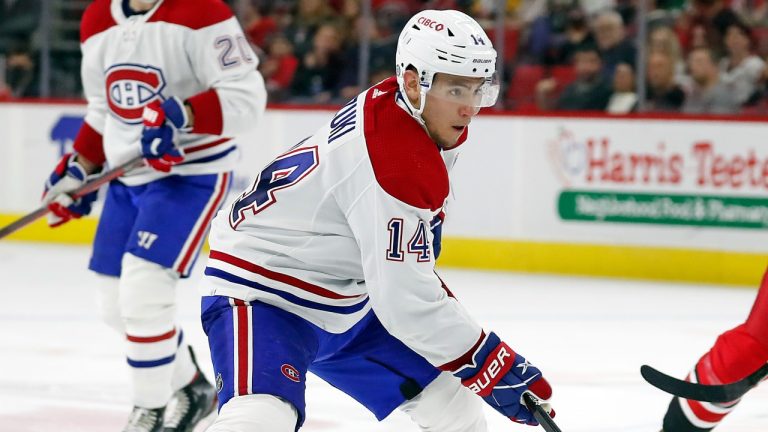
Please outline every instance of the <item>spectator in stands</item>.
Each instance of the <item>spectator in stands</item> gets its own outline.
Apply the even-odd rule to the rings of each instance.
[[[364,89],[359,86],[360,56],[360,30],[365,29],[368,33],[370,42],[369,61],[369,69],[371,65],[371,61],[376,61],[382,59],[375,53],[377,44],[380,39],[380,34],[374,21],[373,25],[363,17],[359,16],[348,22],[352,30],[349,38],[347,38],[345,47],[343,49],[343,55],[346,65],[345,69],[340,73],[338,85],[339,98],[346,101],[358,95]]]
[[[289,95],[288,93],[299,63],[293,52],[293,47],[289,39],[280,33],[272,36],[266,50],[267,56],[260,65],[260,70],[265,80],[266,88],[268,92],[268,100],[275,102],[285,100]]]
[[[350,24],[354,22],[358,17],[362,15],[360,0],[342,0],[339,8],[340,16],[344,20],[346,24]]]
[[[345,64],[341,54],[341,47],[342,37],[339,29],[333,24],[324,24],[319,27],[314,35],[312,49],[304,55],[294,77],[292,85],[293,96],[305,102],[329,103],[335,95],[341,72],[345,69]]]
[[[675,74],[675,81],[682,85],[685,78],[685,63],[683,59],[681,45],[677,36],[672,28],[665,26],[660,26],[653,29],[649,32],[648,43],[648,52],[662,52],[669,56],[673,61]]]
[[[645,107],[647,111],[666,112],[676,112],[680,110],[685,100],[685,92],[675,80],[675,70],[674,59],[666,52],[660,50],[656,50],[649,53],[646,69],[647,81]]]
[[[28,43],[33,33],[37,30],[39,23],[41,4],[41,0],[0,0],[0,54],[6,53],[15,45],[22,43]]]
[[[380,37],[385,38],[397,39],[403,27],[410,18],[414,9],[410,7],[406,2],[389,0],[374,8],[373,13],[376,27]],[[428,5],[419,1],[420,7],[416,8],[420,10],[425,8],[430,9],[444,9],[444,8],[432,3]],[[447,9],[455,8],[452,6]]]
[[[394,74],[391,60],[395,55],[399,33],[393,31],[391,23],[398,23],[409,18],[411,13],[400,5],[395,9],[396,2],[387,6],[383,5],[374,12],[374,19],[372,23],[361,16],[355,16],[345,13],[348,28],[350,32],[344,51],[345,67],[340,76],[338,85],[340,102],[345,102],[351,98],[356,96],[369,85],[379,81],[362,83],[365,87],[361,88],[359,80],[359,53],[361,36],[363,32],[367,30],[370,41],[368,64],[369,77],[375,71],[387,70],[390,75]],[[398,30],[404,24],[398,24]]]
[[[574,52],[582,45],[595,43],[592,33],[588,25],[587,20],[583,12],[579,9],[573,9],[568,13],[566,22],[564,32],[553,36],[551,45],[544,61],[547,64],[561,65],[572,64]]]
[[[537,104],[541,110],[553,109],[587,111],[591,110],[602,111],[606,109],[612,92],[611,85],[601,72],[603,65],[597,48],[593,45],[586,45],[579,48],[574,55],[574,65],[577,79],[567,86],[554,104],[552,102],[557,83],[553,78],[544,79],[537,84]]]
[[[244,26],[246,35],[255,46],[261,48],[266,47],[269,36],[278,31],[278,25],[275,19],[269,14],[270,8],[267,3],[262,3],[258,5],[248,2],[246,9],[245,16],[243,20],[246,24]]]
[[[725,51],[723,41],[727,29],[731,24],[739,22],[738,16],[729,8],[728,8],[723,0],[693,0],[694,20],[693,30],[701,26],[706,37],[706,46],[713,50],[716,56],[723,55]],[[693,48],[699,47],[695,45]]]
[[[297,8],[296,12],[293,16],[292,21],[287,27],[284,32],[290,39],[299,58],[312,49],[314,33],[324,24],[333,21],[338,18],[334,11],[330,6],[327,0],[298,0]]]
[[[636,49],[633,41],[627,37],[625,27],[621,17],[616,11],[606,11],[601,13],[594,19],[593,26],[596,42],[602,59],[604,76],[612,79],[614,69],[618,63],[626,63],[634,67],[636,58]]]
[[[579,3],[585,12],[589,16],[596,16],[606,11],[611,10],[615,10],[621,1],[622,0],[580,0]]]
[[[634,26],[636,22],[635,18],[637,12],[636,8],[637,0],[612,0],[616,3],[612,8],[614,10],[622,17],[622,21],[625,25],[627,33],[633,35],[635,34],[635,30]]]
[[[546,14],[547,0],[506,0],[504,3],[505,10],[507,17],[518,23],[527,24],[533,20]],[[470,6],[467,14],[471,16],[479,22],[483,27],[493,20],[499,3],[495,0],[469,0]]]
[[[606,111],[611,114],[624,114],[636,111],[638,100],[635,85],[635,76],[634,71],[631,66],[625,63],[621,63],[616,66],[613,81],[613,92],[608,103]]]
[[[735,96],[726,85],[721,82],[720,75],[712,49],[698,48],[691,51],[688,57],[688,66],[692,80],[692,87],[687,94],[683,109],[687,113],[713,113],[722,114],[738,112],[739,104]]]
[[[24,43],[18,42],[9,49],[6,59],[5,79],[10,92],[10,96],[14,98],[31,97],[39,96],[38,87],[36,64],[31,52]]]
[[[764,61],[751,52],[752,42],[750,28],[740,23],[733,23],[727,28],[724,41],[728,55],[721,60],[719,65],[721,81],[725,84],[736,97],[737,101],[742,105],[753,100],[766,65]]]
[[[38,91],[35,73],[35,63],[27,47],[32,35],[37,29],[40,16],[40,0],[0,0],[0,69],[0,100],[5,100],[14,97],[21,97],[36,96]]]
[[[747,104],[742,107],[742,112],[753,115],[768,115],[768,62],[763,70],[754,95],[753,96],[754,100],[749,100]]]
[[[715,39],[711,35],[714,30],[701,21],[694,21],[691,25],[688,36],[688,44],[686,47],[686,52],[690,52],[697,48],[709,48],[711,46],[715,46],[719,45],[716,41],[713,45],[709,42]],[[718,50],[720,48],[714,48]]]
[[[764,0],[742,0],[738,1],[730,1],[730,7],[743,23],[752,26],[764,26],[768,20],[768,1]]]
[[[561,13],[569,9],[578,8],[579,0],[560,0],[556,1],[548,0],[507,0],[507,11],[512,10],[517,19],[521,20],[525,24],[529,24],[541,17],[546,16],[554,16],[556,21],[559,19]],[[478,3],[485,3],[485,10],[491,12],[496,6],[496,0],[477,0]]]

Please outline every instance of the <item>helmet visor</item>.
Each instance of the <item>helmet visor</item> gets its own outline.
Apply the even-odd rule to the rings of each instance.
[[[441,101],[466,106],[473,107],[476,111],[484,107],[489,107],[495,105],[499,92],[499,84],[496,72],[491,77],[481,78],[459,76],[442,73],[436,74],[431,87],[428,92],[428,95]]]

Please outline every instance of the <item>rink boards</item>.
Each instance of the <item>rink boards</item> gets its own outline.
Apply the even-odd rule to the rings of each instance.
[[[441,264],[460,267],[756,285],[768,261],[768,130],[762,122],[731,119],[620,118],[600,116],[533,116],[487,115],[474,120],[452,177],[454,201],[449,205]],[[83,104],[0,104],[0,139],[6,156],[0,162],[0,226],[37,207],[44,179],[62,151],[69,148],[85,113]],[[309,135],[332,115],[329,110],[270,109],[253,134],[239,138],[243,151],[233,190],[240,191],[269,159]],[[15,239],[86,244],[92,238],[96,220],[88,218],[51,231],[41,221],[13,235]]]

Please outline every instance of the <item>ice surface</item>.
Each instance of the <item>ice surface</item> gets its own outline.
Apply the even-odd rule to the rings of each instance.
[[[556,390],[553,403],[558,413],[556,420],[564,432],[657,432],[669,397],[645,383],[639,373],[640,364],[647,363],[675,376],[683,376],[720,333],[743,321],[751,306],[756,290],[726,287],[450,270],[440,272],[450,288],[486,329],[493,329],[513,347],[542,369]],[[86,269],[90,249],[84,247],[47,245],[2,241],[0,249],[0,432],[91,432],[120,431],[130,410],[128,375],[120,338],[99,321],[95,304],[96,279]],[[418,431],[406,416],[397,412],[380,423],[353,400],[311,375],[308,380],[308,419],[302,432]],[[209,378],[212,374],[206,340],[200,326],[198,298],[195,283],[203,266],[199,262],[194,276],[179,286],[180,320]],[[768,384],[750,393],[720,427],[721,432],[768,432]],[[490,431],[540,430],[511,423],[487,407]]]

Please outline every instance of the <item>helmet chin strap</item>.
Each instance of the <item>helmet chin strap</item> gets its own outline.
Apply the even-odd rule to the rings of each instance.
[[[423,111],[426,103],[426,94],[429,88],[421,87],[420,92],[420,107],[416,108],[411,102],[405,91],[401,87],[400,91],[403,97],[401,98],[405,104],[408,110],[410,115],[416,120],[429,136],[434,140],[434,139],[422,116]]]
[[[400,88],[400,90],[403,95],[403,100],[410,112],[410,114],[420,125],[426,129],[426,125],[422,116],[422,114],[426,104],[426,94],[429,89],[420,85],[420,106],[421,107],[417,108],[412,104],[403,87]]]

